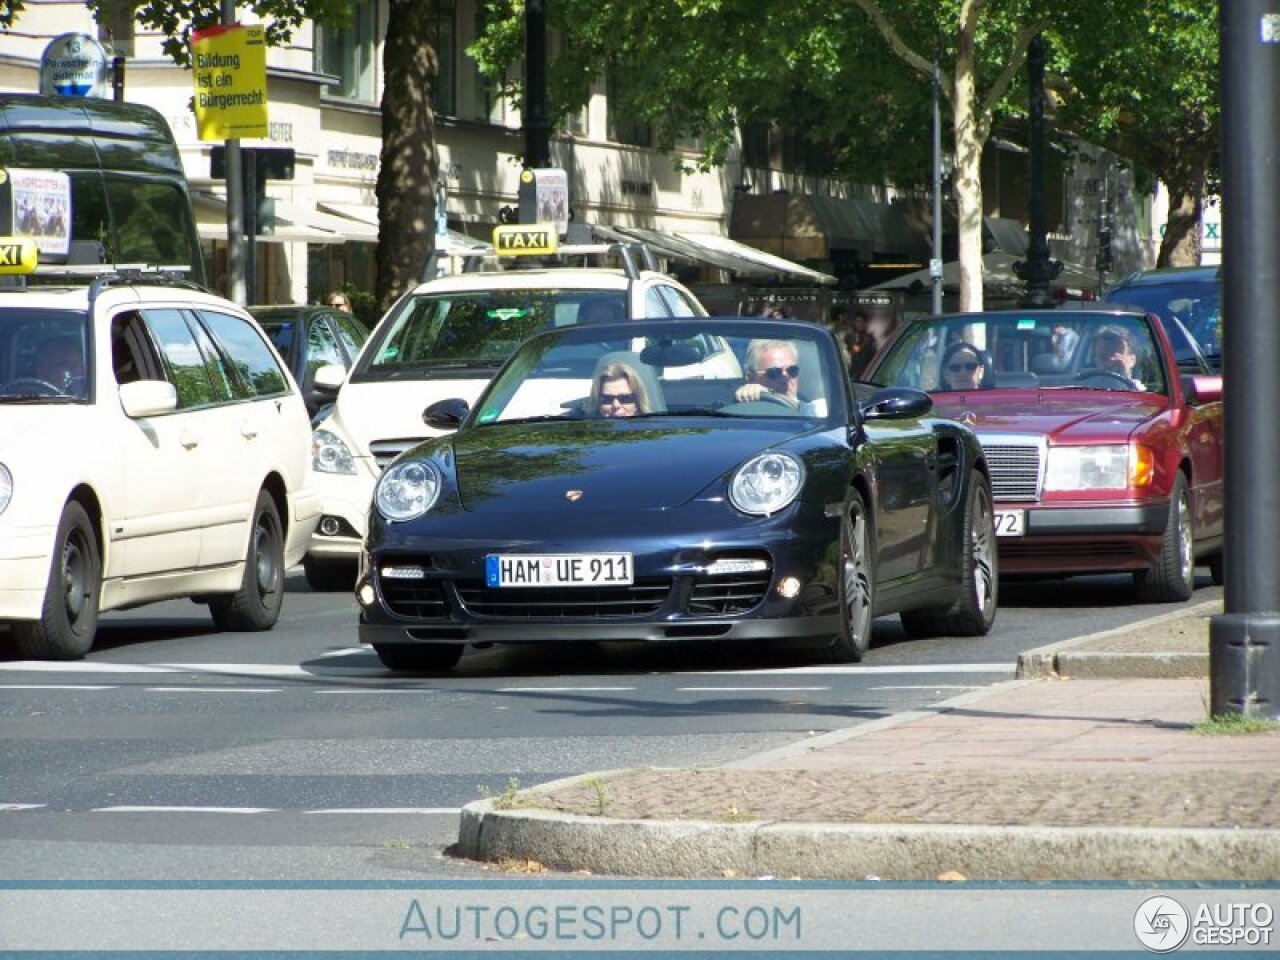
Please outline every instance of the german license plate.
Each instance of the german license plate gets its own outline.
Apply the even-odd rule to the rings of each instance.
[[[486,555],[486,585],[492,588],[515,587],[551,587],[566,586],[631,585],[633,581],[633,556],[629,553],[610,554],[502,555]]]
[[[1025,535],[1025,510],[1019,509],[1015,510],[999,510],[994,512],[994,524],[997,537],[1019,537]]]

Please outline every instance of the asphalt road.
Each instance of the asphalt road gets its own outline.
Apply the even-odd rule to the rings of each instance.
[[[267,634],[216,634],[203,607],[180,601],[105,616],[96,649],[80,664],[39,664],[17,661],[0,631],[0,850],[5,880],[289,880],[344,881],[476,878],[479,868],[449,859],[444,850],[456,839],[457,809],[473,799],[565,776],[617,767],[720,764],[815,734],[938,702],[968,689],[1009,679],[1021,650],[1166,613],[1177,605],[1132,606],[1127,577],[1005,586],[995,630],[987,638],[908,641],[893,617],[877,623],[875,646],[864,665],[832,667],[812,652],[710,647],[551,646],[489,649],[468,653],[456,671],[439,676],[399,676],[384,670],[371,652],[355,645],[355,604],[348,596],[312,594],[295,574],[280,624]],[[1204,576],[1192,604],[1221,595]]]

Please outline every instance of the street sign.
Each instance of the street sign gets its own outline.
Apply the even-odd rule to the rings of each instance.
[[[195,90],[194,103],[199,140],[219,140],[266,137],[268,133],[268,112],[265,26],[228,24],[209,27],[192,33],[191,40]]]
[[[54,96],[110,98],[112,94],[110,79],[110,61],[105,51],[95,38],[87,34],[67,33],[54,38],[46,46],[41,59],[40,90],[43,95]]]
[[[493,247],[498,256],[545,255],[554,254],[557,248],[558,236],[554,224],[539,224],[499,226],[493,229]]]

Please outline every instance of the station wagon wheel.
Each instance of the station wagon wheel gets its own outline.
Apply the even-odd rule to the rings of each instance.
[[[1190,598],[1194,589],[1194,533],[1184,474],[1178,473],[1171,492],[1168,518],[1162,540],[1160,554],[1155,564],[1148,570],[1135,573],[1135,583],[1140,599],[1150,602],[1181,602]]]
[[[98,543],[91,520],[81,503],[70,501],[64,508],[58,527],[41,616],[37,621],[13,621],[12,633],[19,651],[25,658],[67,660],[80,659],[91,649],[96,632],[102,572]]]
[[[215,623],[221,630],[251,632],[271,629],[277,621],[283,601],[285,573],[283,529],[275,502],[268,491],[261,490],[256,503],[240,589],[234,595],[214,597],[208,604]]]
[[[998,563],[991,490],[988,478],[976,470],[971,473],[960,541],[964,545],[959,561],[959,597],[951,607],[905,611],[900,615],[903,626],[911,636],[980,636],[988,633],[995,619],[998,601]]]
[[[840,536],[840,583],[841,629],[832,646],[835,662],[860,662],[869,649],[873,616],[875,577],[875,567],[869,519],[863,498],[857,491],[852,491],[842,518]]]
[[[374,644],[375,652],[384,666],[394,671],[413,672],[433,672],[450,670],[456,665],[463,653],[465,644]]]

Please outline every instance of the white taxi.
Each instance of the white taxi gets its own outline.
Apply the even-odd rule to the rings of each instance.
[[[31,658],[76,659],[91,649],[101,611],[185,596],[208,605],[215,623],[226,631],[270,630],[282,607],[286,567],[301,559],[320,513],[309,457],[310,423],[298,387],[253,319],[237,306],[192,284],[144,272],[116,271],[75,286],[0,286],[0,586],[0,625],[7,624],[19,654]]]
[[[708,312],[688,289],[661,271],[628,267],[619,268],[546,268],[458,274],[422,283],[399,300],[378,324],[349,373],[335,367],[317,370],[315,382],[338,390],[335,407],[314,431],[312,463],[322,495],[323,515],[303,561],[308,583],[316,590],[351,590],[354,584],[374,486],[383,469],[402,451],[441,432],[424,424],[423,410],[437,400],[460,397],[472,403],[521,341],[537,331],[563,326],[636,318],[703,316]]]

